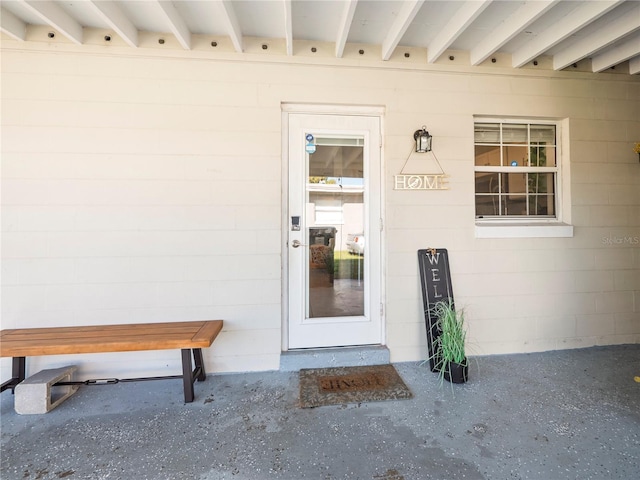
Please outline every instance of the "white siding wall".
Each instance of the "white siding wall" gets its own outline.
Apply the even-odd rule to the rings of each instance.
[[[471,330],[471,352],[484,355],[640,341],[640,168],[631,143],[640,140],[640,81],[629,75],[541,73],[505,70],[490,75],[481,69],[445,72],[443,67],[417,71],[374,64],[344,67],[277,62],[208,60],[173,51],[169,56],[107,55],[97,48],[27,46],[6,40],[2,54],[2,328],[224,318],[226,328],[206,356],[208,371],[240,371],[278,368],[282,334],[281,101],[385,106],[386,330],[393,361],[418,360],[426,355],[416,250],[429,246],[449,248],[456,304],[466,306]],[[474,233],[473,114],[567,118],[570,142],[564,152],[571,158],[571,215],[574,238],[475,239]],[[33,358],[29,371],[77,362],[85,374],[177,373],[180,363],[176,352],[143,353]],[[393,191],[393,175],[401,172],[414,130],[425,123],[434,137],[434,149],[449,178],[448,191]],[[3,379],[9,376],[9,362],[3,359]],[[615,242],[635,238],[635,244]]]

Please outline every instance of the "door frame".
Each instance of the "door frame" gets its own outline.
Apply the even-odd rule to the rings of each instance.
[[[385,106],[330,105],[294,103],[282,102],[281,107],[281,134],[282,154],[281,189],[282,197],[281,220],[281,238],[282,280],[281,284],[282,296],[282,326],[281,331],[282,351],[289,351],[289,261],[288,257],[289,249],[288,243],[290,226],[289,211],[289,114],[359,116],[378,117],[380,124],[380,184],[379,188],[380,196],[380,215],[382,224],[380,233],[380,271],[381,333],[381,343],[386,345],[386,293],[385,230],[382,226],[384,225],[385,212],[385,187],[386,181],[383,143],[384,135],[384,122]]]

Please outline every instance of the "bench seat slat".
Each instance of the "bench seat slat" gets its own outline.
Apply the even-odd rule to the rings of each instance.
[[[209,321],[155,323],[149,324],[117,325],[2,330],[0,340],[1,357],[12,357],[82,353],[91,353],[148,350],[199,348],[209,347],[223,327],[223,320],[211,320]]]
[[[113,329],[103,328],[78,330],[65,328],[58,331],[42,331],[39,329],[22,329],[10,331],[1,337],[2,341],[18,342],[41,339],[54,341],[58,338],[79,339],[94,337],[108,336],[109,338],[130,337],[138,336],[143,337],[150,335],[164,335],[168,337],[172,337],[191,338],[198,333],[203,326],[200,326],[180,329],[175,327],[171,329],[150,327],[143,329]]]
[[[209,346],[220,332],[222,330],[223,322],[219,321],[220,322],[206,322],[195,334],[192,338],[192,341],[196,342],[209,341]]]
[[[137,324],[123,324],[83,326],[49,327],[14,329],[1,330],[2,339],[9,335],[12,337],[19,335],[50,334],[64,335],[71,334],[80,334],[84,332],[97,332],[107,330],[110,335],[120,332],[124,332],[128,333],[140,331],[177,331],[182,332],[190,330],[197,331],[206,323],[211,321],[196,321],[192,322],[175,322],[159,323]]]

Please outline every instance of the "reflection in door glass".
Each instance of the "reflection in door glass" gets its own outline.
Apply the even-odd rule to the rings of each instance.
[[[316,138],[316,152],[307,155],[308,163],[306,193],[306,215],[309,245],[308,292],[308,318],[314,318],[364,315],[365,249],[364,214],[365,210],[363,145],[364,138]]]

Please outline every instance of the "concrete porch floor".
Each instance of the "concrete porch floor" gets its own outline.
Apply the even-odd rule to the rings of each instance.
[[[541,353],[483,357],[473,359],[468,384],[440,387],[436,375],[418,362],[394,365],[415,396],[410,400],[298,409],[298,373],[276,372],[212,375],[195,386],[196,400],[190,404],[183,404],[181,380],[172,380],[85,387],[49,414],[22,416],[15,414],[10,392],[1,394],[1,479],[193,479],[206,480],[319,479],[416,480],[425,479],[640,479],[640,385],[633,378],[640,375],[640,344]]]

